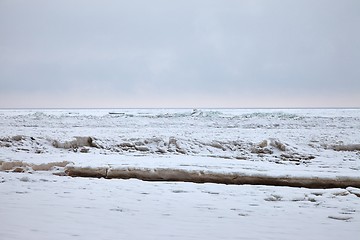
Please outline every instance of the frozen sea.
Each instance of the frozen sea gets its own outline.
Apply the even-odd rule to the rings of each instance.
[[[215,239],[337,239],[341,238],[358,239],[360,232],[360,189],[355,187],[313,189],[283,186],[204,184],[165,181],[161,182],[148,182],[135,179],[75,178],[63,174],[67,167],[105,168],[109,171],[119,169],[140,169],[153,172],[159,169],[171,169],[204,173],[235,174],[253,176],[320,178],[334,179],[343,178],[360,179],[360,109],[0,109],[0,239]]]

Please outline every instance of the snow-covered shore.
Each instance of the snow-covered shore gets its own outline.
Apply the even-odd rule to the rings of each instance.
[[[344,236],[348,239],[358,239],[360,222],[359,187],[356,183],[341,185],[326,185],[344,188],[323,189],[325,185],[312,185],[315,189],[257,185],[227,185],[207,183],[203,184],[175,182],[145,182],[137,180],[108,179],[116,176],[122,178],[137,178],[145,180],[181,181],[190,176],[208,180],[192,182],[216,182],[213,176],[234,181],[240,176],[271,179],[275,180],[304,179],[319,183],[324,179],[330,183],[340,180],[354,180],[358,184],[360,176],[360,109],[207,109],[203,110],[181,109],[93,109],[19,110],[0,110],[0,214],[4,220],[0,226],[0,239],[58,239],[62,238],[85,239],[141,238],[154,239],[189,239],[193,238],[230,239],[337,239]],[[98,179],[68,177],[77,170],[100,169],[106,173]],[[238,182],[242,184],[251,184],[251,182]]]

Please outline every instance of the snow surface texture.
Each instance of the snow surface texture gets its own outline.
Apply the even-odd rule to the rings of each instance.
[[[51,174],[63,175],[72,168],[106,169],[106,174],[123,169],[134,169],[158,173],[165,169],[177,172],[193,172],[203,174],[261,176],[276,178],[294,178],[359,179],[360,161],[360,109],[312,110],[299,109],[267,110],[251,109],[247,110],[131,109],[113,109],[67,110],[0,110],[0,186],[0,211],[1,219],[0,230],[0,239],[37,239],[41,238],[110,239],[118,236],[131,238],[164,239],[174,238],[179,239],[201,238],[214,239],[301,239],[337,239],[344,236],[356,240],[360,232],[359,211],[359,189],[352,186],[341,189],[316,190],[268,186],[237,186],[183,183],[149,183],[133,180],[82,179],[56,176]]]
[[[329,240],[348,239],[355,240],[359,238],[360,214],[360,198],[349,192],[354,189],[312,189],[264,186],[151,182],[145,182],[137,180],[116,180],[61,177],[47,174],[6,173],[0,171],[0,214],[1,218],[0,233],[1,239],[23,240],[52,239],[158,239],[265,239],[283,240],[292,239]]]

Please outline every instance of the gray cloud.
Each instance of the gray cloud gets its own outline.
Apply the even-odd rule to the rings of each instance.
[[[81,107],[91,107],[94,102],[103,107],[124,106],[168,106],[197,106],[252,107],[287,106],[360,106],[360,71],[357,65],[360,61],[360,31],[357,25],[360,21],[360,2],[356,0],[334,1],[253,1],[167,1],[163,0],[149,1],[142,0],[128,1],[13,1],[0,2],[0,63],[0,107],[15,106],[35,106],[43,102],[48,106],[62,106],[59,101]],[[38,99],[32,102],[25,98]]]

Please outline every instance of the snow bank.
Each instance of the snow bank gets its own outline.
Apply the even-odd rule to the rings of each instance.
[[[152,169],[142,168],[116,168],[114,169],[109,167],[95,168],[86,167],[86,168],[70,166],[66,168],[65,172],[68,176],[77,177],[89,177],[113,179],[128,179],[133,178],[148,181],[169,181],[182,182],[205,183],[231,184],[240,185],[246,184],[255,185],[287,186],[292,187],[319,188],[333,188],[360,187],[360,178],[350,177],[321,178],[315,177],[278,177],[255,174],[254,175],[250,175],[234,173],[221,173],[206,171],[195,171],[179,169],[170,169],[156,168]]]

